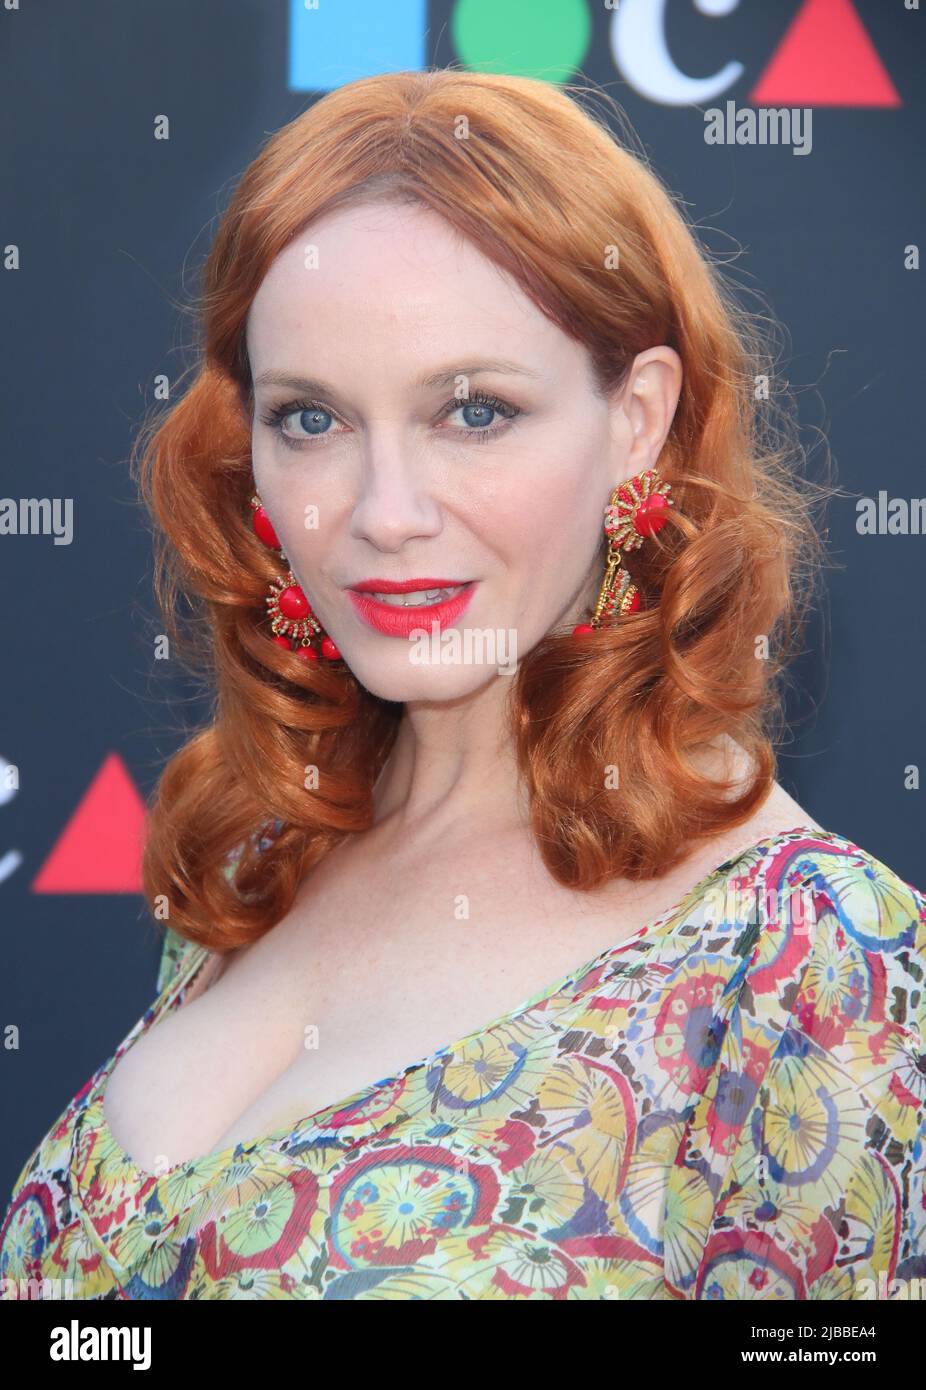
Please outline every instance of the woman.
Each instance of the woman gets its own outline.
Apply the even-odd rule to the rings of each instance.
[[[188,391],[141,437],[139,479],[161,536],[156,584],[174,641],[187,641],[173,613],[181,593],[191,599],[216,680],[215,718],[167,763],[151,812],[144,887],[155,918],[168,924],[156,1000],[24,1164],[0,1236],[6,1296],[25,1278],[70,1278],[75,1298],[851,1298],[913,1275],[925,1255],[922,1143],[926,903],[919,891],[836,831],[822,827],[777,784],[771,734],[779,676],[819,552],[790,416],[771,413],[762,343],[655,176],[576,100],[543,82],[446,70],[375,77],[333,91],[274,137],[242,177],[205,266],[203,355]]]

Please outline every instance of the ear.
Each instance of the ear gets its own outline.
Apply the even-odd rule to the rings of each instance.
[[[620,406],[630,427],[631,437],[627,459],[627,473],[634,474],[655,467],[673,421],[682,387],[683,371],[681,358],[674,349],[664,345],[648,349],[635,358],[620,394]]]

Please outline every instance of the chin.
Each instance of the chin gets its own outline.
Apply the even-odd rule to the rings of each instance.
[[[411,665],[406,650],[376,661],[368,660],[344,651],[345,659],[355,677],[366,690],[383,700],[400,703],[434,701],[449,701],[470,695],[495,679],[500,674],[496,666],[472,664],[439,664]]]

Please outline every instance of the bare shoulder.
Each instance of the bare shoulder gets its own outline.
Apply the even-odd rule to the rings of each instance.
[[[826,830],[807,810],[776,781],[769,794],[748,820],[732,828],[724,838],[729,837],[733,848],[752,839],[758,840],[793,829],[805,827],[821,831]],[[742,746],[727,736],[718,741],[716,751],[706,757],[706,765],[712,769],[712,774],[733,780],[730,798],[734,797],[745,787],[752,770],[751,761]]]
[[[822,825],[776,782],[767,799],[748,821],[736,827],[730,834],[737,843],[745,842],[751,839],[758,840],[796,828],[807,828],[820,831],[827,830]]]
[[[822,831],[826,830],[809,812],[776,781],[766,798],[747,819],[708,839],[699,840],[688,855],[673,869],[665,881],[682,890],[715,867],[763,840],[799,828]],[[727,794],[732,800],[747,786],[752,764],[743,747],[725,735],[700,761],[704,771],[713,778],[728,780],[733,784]]]

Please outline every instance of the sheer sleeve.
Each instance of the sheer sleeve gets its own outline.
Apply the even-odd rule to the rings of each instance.
[[[926,1132],[926,1028],[926,899],[878,861],[860,852],[820,861],[803,899],[813,907],[805,921],[788,924],[762,910],[756,946],[742,980],[711,1080],[690,1115],[669,1179],[663,1232],[665,1281],[672,1296],[690,1299],[881,1299],[926,1296]]]
[[[189,953],[196,948],[194,943],[185,938],[168,926],[165,931],[159,963],[156,987],[159,995],[181,974],[189,958]],[[269,847],[284,822],[279,819],[257,829],[250,838],[252,843],[256,843],[259,851]],[[223,872],[228,880],[232,881],[248,841],[244,840],[234,847],[226,857]]]
[[[165,931],[159,965],[156,987],[159,996],[177,979],[185,967],[189,951],[193,949],[194,943],[181,936],[168,926]]]

